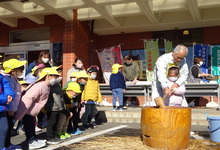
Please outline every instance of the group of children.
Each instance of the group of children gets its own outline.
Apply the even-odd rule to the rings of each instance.
[[[68,82],[63,88],[61,87],[62,75],[62,66],[55,67],[46,67],[42,64],[35,66],[30,73],[26,76],[25,81],[18,81],[18,79],[23,73],[25,65],[27,61],[20,61],[16,59],[11,59],[3,63],[3,72],[0,76],[0,125],[1,123],[0,132],[0,150],[21,149],[21,146],[11,144],[11,132],[13,129],[16,120],[19,120],[19,125],[22,124],[25,134],[29,149],[35,149],[44,147],[47,144],[57,144],[61,142],[65,139],[69,138],[73,135],[77,135],[82,133],[82,130],[95,127],[96,108],[96,104],[101,102],[102,98],[99,87],[99,84],[96,78],[99,68],[96,66],[91,66],[87,71],[73,72],[70,76],[71,82]],[[44,112],[46,114],[47,122],[46,132],[47,136],[47,140],[37,139],[35,128],[37,123],[37,114]],[[82,121],[82,126],[78,125],[80,118]]]
[[[30,73],[26,76],[25,81],[18,81],[18,79],[23,73],[25,65],[27,61],[20,61],[16,59],[11,59],[3,63],[3,71],[0,75],[0,125],[1,123],[0,132],[0,150],[13,149],[19,149],[19,146],[11,144],[10,138],[12,129],[13,129],[15,120],[20,120],[19,124],[22,124],[24,129],[29,149],[34,149],[43,147],[47,144],[57,144],[68,138],[72,135],[77,135],[82,133],[82,130],[95,127],[96,108],[96,104],[102,102],[102,97],[100,91],[99,84],[96,78],[99,68],[96,66],[92,66],[87,69],[87,71],[72,72],[70,75],[70,81],[65,84],[63,88],[61,87],[62,75],[62,66],[54,67],[47,67],[43,64],[40,64],[34,67]],[[113,111],[117,111],[116,104],[117,98],[119,101],[118,111],[123,111],[123,93],[126,88],[125,80],[123,75],[120,71],[121,65],[115,63],[112,67],[112,73],[110,77],[110,87],[113,97],[112,104],[113,102]],[[37,116],[40,112],[44,112],[47,117],[47,140],[42,140],[38,139],[35,132],[35,128],[37,120]],[[165,105],[176,106],[182,106],[185,90],[185,85],[180,85],[178,89],[173,89],[173,94],[165,100]],[[171,87],[179,77],[179,71],[178,67],[172,67],[168,70],[166,83]],[[82,121],[82,126],[78,125],[80,118]]]

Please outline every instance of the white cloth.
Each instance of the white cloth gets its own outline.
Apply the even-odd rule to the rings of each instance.
[[[164,93],[163,94],[163,89],[166,87],[168,87],[167,82],[167,71],[170,66],[174,66],[173,58],[172,53],[168,53],[164,54],[157,59],[154,69],[154,73],[152,79],[152,98],[153,100],[158,97],[163,97]],[[180,62],[176,64],[180,71],[180,76],[176,82],[178,85],[182,85],[186,80],[188,76],[189,70],[188,72],[188,67],[186,61],[186,59],[185,58],[180,61]]]

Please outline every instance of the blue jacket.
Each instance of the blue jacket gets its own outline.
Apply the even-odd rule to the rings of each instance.
[[[13,100],[15,98],[15,94],[11,87],[9,83],[1,73],[0,75],[0,112],[6,111],[8,109],[8,105],[6,103],[8,98],[7,97],[8,95],[12,96]]]
[[[111,74],[110,79],[110,89],[112,90],[113,89],[120,88],[125,89],[126,88],[125,81],[124,77],[122,73],[118,72],[117,74]]]
[[[25,73],[25,77],[26,76],[30,73],[31,73],[32,69],[36,66],[38,65],[36,61],[34,61],[30,64],[29,65]]]

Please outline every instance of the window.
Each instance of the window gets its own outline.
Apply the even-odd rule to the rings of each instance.
[[[26,30],[15,31],[11,31],[9,35],[10,37],[10,43],[18,43],[25,42],[38,41],[49,40],[50,38],[50,32],[49,28],[42,28],[38,29]]]

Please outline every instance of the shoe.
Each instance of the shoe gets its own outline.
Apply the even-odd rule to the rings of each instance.
[[[116,111],[118,109],[115,108],[114,107],[112,111]]]
[[[10,146],[5,149],[8,150],[22,150],[21,146],[19,145],[15,145],[11,144]]]
[[[60,140],[61,139],[62,140],[67,139],[67,138],[64,134],[64,132],[60,132],[62,133],[57,134]]]
[[[127,107],[125,106],[123,106],[123,109],[127,109]]]
[[[36,132],[40,132],[42,129],[37,126],[35,126],[35,130]]]
[[[47,140],[47,144],[52,145],[58,144],[62,142],[58,139],[52,139],[48,141]]]
[[[119,108],[119,111],[123,111],[123,108]]]
[[[97,124],[94,123],[90,123],[90,126],[92,129],[97,128]]]
[[[29,145],[29,149],[38,149],[43,147],[46,146],[46,143],[42,143],[36,140],[32,141],[31,143],[29,143],[28,147]]]
[[[46,143],[48,141],[44,139],[37,139],[38,142],[42,143]]]
[[[59,138],[62,140],[64,140],[68,138],[64,135],[60,135]]]
[[[70,138],[72,136],[66,132],[63,132],[63,134],[66,138]]]
[[[14,129],[11,131],[11,136],[15,136],[19,134],[18,130]]]
[[[83,133],[78,127],[77,130],[73,133],[70,134],[74,135],[78,135]]]

